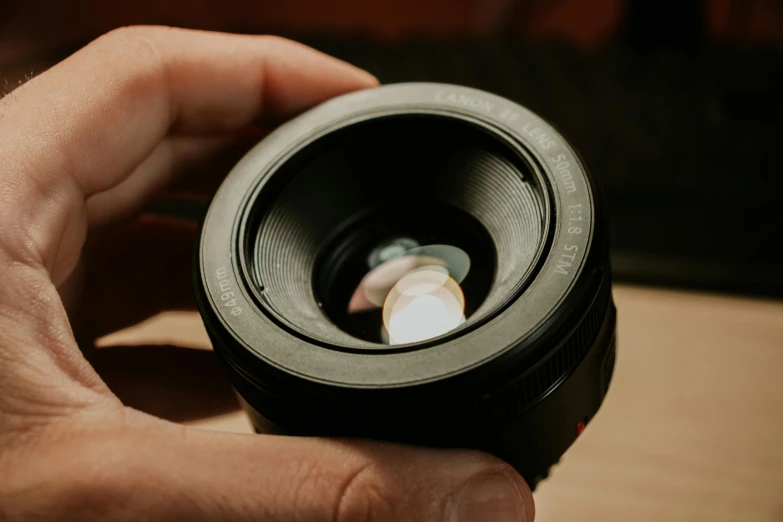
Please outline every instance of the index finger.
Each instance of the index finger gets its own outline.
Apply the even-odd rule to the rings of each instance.
[[[243,36],[155,27],[140,27],[114,30],[0,101],[0,167],[4,172],[0,194],[0,216],[4,223],[12,221],[32,236],[32,243],[48,265],[56,254],[63,235],[84,235],[81,223],[72,223],[73,216],[82,212],[83,199],[119,184],[141,163],[168,133],[193,134],[212,134],[242,127],[262,114],[280,119],[338,94],[376,84],[374,77],[345,63],[303,46],[280,38],[265,36]]]

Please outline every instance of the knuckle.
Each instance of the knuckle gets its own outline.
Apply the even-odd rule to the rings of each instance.
[[[161,26],[128,26],[115,29],[94,41],[84,50],[90,61],[90,70],[97,70],[113,84],[112,96],[129,100],[145,100],[147,110],[152,111],[169,112],[173,120],[175,108],[169,95],[172,48],[169,34],[179,30]]]
[[[395,514],[400,511],[405,497],[393,481],[386,477],[373,462],[365,462],[350,474],[339,488],[334,519],[335,522],[378,522],[395,520]]]
[[[108,66],[115,65],[121,62],[124,68],[133,70],[138,65],[150,70],[162,69],[165,64],[165,56],[161,51],[169,33],[177,29],[161,26],[125,26],[109,31],[89,44],[87,50],[92,52],[94,57],[105,60]]]
[[[167,28],[158,26],[130,25],[132,26],[123,26],[112,30],[97,38],[93,44],[104,44],[116,48],[124,47],[130,42],[147,41],[158,37]]]
[[[127,26],[115,29],[99,37],[88,46],[87,51],[91,51],[93,59],[105,63],[110,67],[121,63],[124,70],[131,71],[131,77],[138,75],[143,71],[142,76],[157,72],[162,72],[165,65],[164,55],[160,51],[160,43],[164,40],[163,33],[167,28],[152,26]]]

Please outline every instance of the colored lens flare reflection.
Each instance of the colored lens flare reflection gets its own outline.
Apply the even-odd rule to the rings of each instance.
[[[407,274],[397,283],[389,294],[383,307],[384,325],[388,333],[389,344],[398,344],[413,343],[440,336],[456,328],[465,322],[463,293],[458,283],[448,275],[439,270],[433,270],[428,267],[423,267]]]
[[[348,313],[352,314],[381,309],[383,321],[382,339],[389,344],[403,344],[417,342],[442,335],[456,328],[465,322],[465,298],[459,283],[466,277],[470,267],[470,258],[462,249],[449,245],[425,245],[403,250],[374,267],[366,274],[353,294],[348,306]],[[390,252],[388,245],[383,244],[383,253]]]

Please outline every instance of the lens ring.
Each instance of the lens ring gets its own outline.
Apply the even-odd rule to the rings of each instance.
[[[584,267],[593,250],[592,237],[596,217],[593,202],[593,188],[578,156],[551,126],[525,109],[502,98],[471,89],[437,84],[403,84],[347,95],[324,104],[284,126],[260,143],[234,168],[216,196],[203,225],[197,275],[204,292],[202,308],[214,309],[214,319],[234,342],[227,357],[249,358],[261,373],[273,368],[318,382],[358,387],[390,387],[429,382],[470,370],[511,350],[519,357],[532,356],[540,326],[561,320],[565,298],[589,279]],[[253,205],[275,169],[295,152],[318,137],[343,126],[384,115],[413,112],[430,113],[477,122],[523,151],[538,164],[551,201],[546,210],[554,216],[574,215],[583,223],[578,234],[569,234],[567,222],[558,219],[537,275],[522,295],[491,321],[491,328],[479,328],[455,339],[413,352],[384,353],[382,357],[349,350],[336,351],[321,343],[304,344],[260,304],[264,302],[263,291],[249,290],[240,253],[242,242],[247,236],[245,210]],[[474,105],[463,100],[479,100]]]
[[[249,211],[244,228],[249,231],[248,247],[240,248],[238,258],[250,265],[257,287],[264,287],[263,307],[281,323],[302,336],[339,350],[368,350],[379,351],[426,348],[426,342],[409,347],[389,346],[367,341],[367,324],[355,326],[366,334],[357,336],[328,320],[333,311],[328,292],[317,292],[304,282],[322,270],[313,266],[330,262],[318,260],[319,252],[344,251],[344,246],[323,246],[344,241],[339,232],[334,240],[322,240],[334,230],[353,230],[352,226],[340,224],[369,200],[382,211],[383,219],[374,220],[374,215],[360,214],[352,219],[374,236],[387,224],[389,212],[399,218],[399,201],[407,197],[406,188],[416,183],[418,198],[427,197],[422,204],[407,204],[404,210],[418,214],[407,216],[414,230],[437,223],[447,215],[476,236],[469,250],[473,259],[486,259],[491,265],[473,273],[492,272],[489,293],[470,314],[470,320],[447,336],[462,335],[490,319],[508,305],[527,283],[548,240],[548,197],[538,165],[528,152],[479,121],[445,114],[375,114],[363,122],[340,123],[285,159],[285,168],[275,170],[274,177],[283,188],[261,191],[253,206],[264,209],[259,215]],[[387,158],[379,164],[387,170],[366,174],[366,165],[384,153],[383,146],[376,152],[375,134],[405,135],[409,141],[394,140],[390,155],[399,147],[413,160],[425,155],[443,163],[430,166],[418,160],[406,169],[393,167],[398,158]],[[439,238],[459,246],[466,237]],[[423,136],[439,135],[439,142],[425,141]],[[472,308],[476,301],[471,291],[468,305]],[[438,226],[423,235],[440,234]],[[347,152],[340,149],[346,142],[351,146]],[[355,281],[342,283],[355,289]],[[327,150],[331,156],[320,155],[319,150]],[[331,158],[336,157],[341,161],[336,166]],[[419,155],[407,150],[419,148]]]

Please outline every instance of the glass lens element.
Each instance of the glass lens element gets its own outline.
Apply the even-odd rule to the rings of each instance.
[[[458,283],[439,267],[423,267],[408,273],[393,287],[386,300],[383,310],[384,327],[388,333],[389,344],[400,344],[418,342],[442,335],[456,328],[465,322],[463,293]]]
[[[400,344],[416,342],[439,336],[465,323],[465,300],[460,284],[470,271],[470,258],[462,249],[448,245],[435,245],[417,246],[406,250],[400,249],[389,257],[390,247],[383,245],[384,260],[366,274],[353,294],[348,305],[348,313],[353,314],[379,308],[383,309],[383,327],[382,338],[390,344]]]

